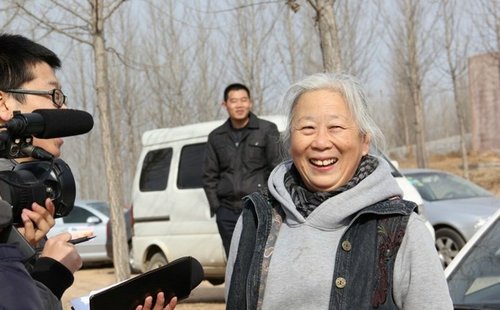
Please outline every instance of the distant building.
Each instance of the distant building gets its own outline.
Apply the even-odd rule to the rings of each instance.
[[[498,53],[492,53],[477,55],[469,58],[468,65],[469,95],[469,102],[471,106],[472,118],[471,126],[472,132],[472,149],[476,151],[500,151],[500,52]]]

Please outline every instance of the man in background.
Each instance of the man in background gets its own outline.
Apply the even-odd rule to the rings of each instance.
[[[235,225],[242,210],[244,196],[267,187],[267,179],[271,171],[279,162],[279,133],[277,127],[274,123],[261,119],[251,112],[252,102],[249,89],[243,84],[235,83],[226,87],[222,104],[228,113],[229,117],[225,123],[211,132],[208,137],[207,152],[204,167],[203,177],[204,189],[209,202],[211,215],[215,215],[218,228],[227,258],[229,251],[232,235]]]

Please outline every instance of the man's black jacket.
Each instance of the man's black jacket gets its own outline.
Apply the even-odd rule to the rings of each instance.
[[[222,125],[214,130],[209,134],[207,146],[207,155],[205,161],[203,176],[204,187],[210,206],[212,214],[221,206],[237,210],[242,208],[242,197],[258,190],[267,185],[267,179],[271,171],[280,161],[280,148],[279,133],[277,127],[274,123],[261,119],[250,113],[250,120],[245,129],[241,131],[241,135],[238,140],[235,135],[229,119]]]

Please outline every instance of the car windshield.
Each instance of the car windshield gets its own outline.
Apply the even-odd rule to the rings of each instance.
[[[409,173],[405,175],[416,188],[424,200],[433,201],[481,197],[491,197],[493,194],[475,184],[460,177],[447,173],[424,172],[420,173]]]
[[[109,217],[110,216],[109,212],[109,208],[106,202],[90,202],[92,203],[87,203],[87,205],[92,207],[105,215]]]
[[[495,222],[469,251],[454,271],[448,278],[448,284],[453,303],[461,308],[467,308],[480,309],[481,307],[489,309],[499,309],[500,303],[500,221],[498,218]]]

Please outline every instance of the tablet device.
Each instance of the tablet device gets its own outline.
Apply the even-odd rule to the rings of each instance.
[[[200,263],[192,257],[182,257],[165,265],[137,276],[90,296],[90,310],[118,309],[124,310],[129,309],[135,309],[138,305],[142,305],[146,296],[152,296],[154,305],[157,292],[164,291],[166,303],[175,295],[179,301],[188,297],[192,289],[199,285],[204,278],[203,269]]]

